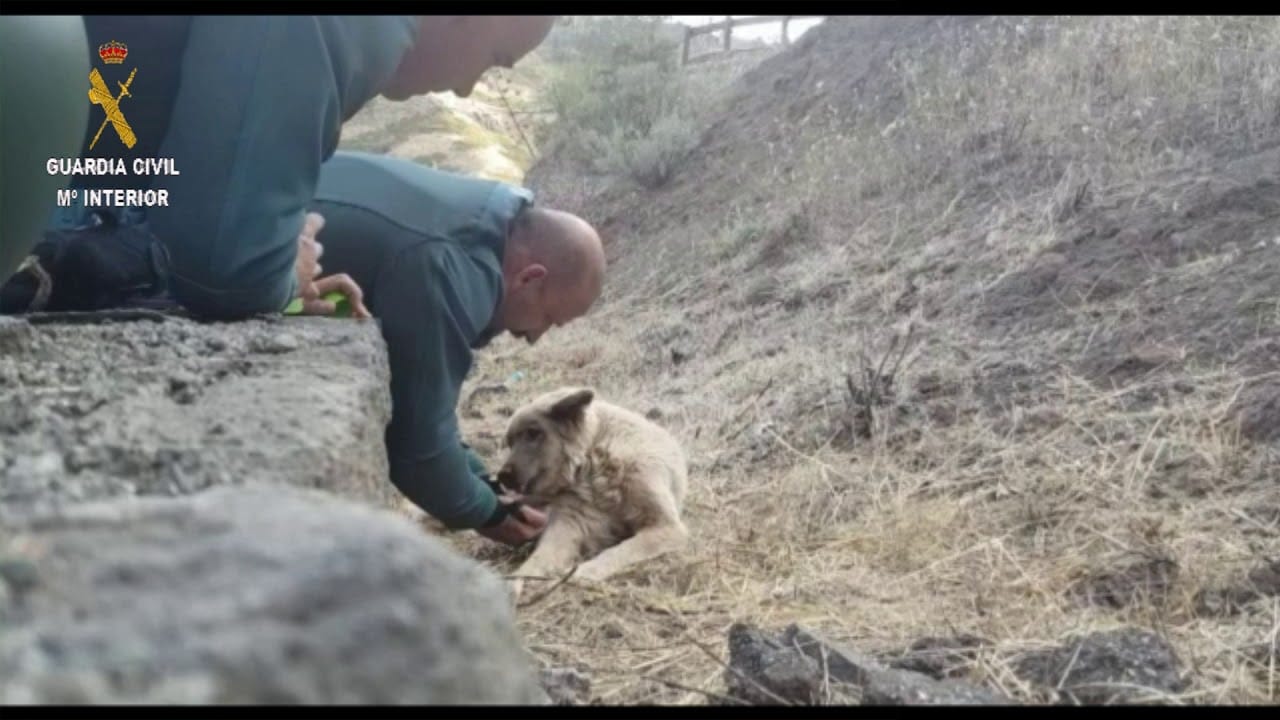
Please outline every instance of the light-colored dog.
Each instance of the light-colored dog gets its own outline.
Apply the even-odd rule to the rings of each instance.
[[[510,419],[505,440],[509,452],[497,480],[522,495],[526,503],[548,509],[549,522],[534,551],[516,572],[511,590],[518,599],[523,587],[523,577],[559,578],[585,557],[573,577],[591,581],[600,581],[634,564],[685,547],[689,534],[679,515],[687,487],[687,464],[680,445],[666,430],[638,414],[596,398],[592,389],[566,387],[544,394],[519,409]]]

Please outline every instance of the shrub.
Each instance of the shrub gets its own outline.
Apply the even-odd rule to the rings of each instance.
[[[557,118],[549,128],[548,140],[563,156],[595,172],[626,178],[650,189],[662,186],[673,176],[682,161],[697,144],[699,135],[691,106],[692,95],[679,64],[680,31],[655,17],[624,17],[580,18],[552,34],[558,41],[548,49],[548,57],[557,67],[547,91]]]

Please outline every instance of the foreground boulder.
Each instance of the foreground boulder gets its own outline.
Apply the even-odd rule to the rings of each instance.
[[[496,575],[447,549],[395,515],[313,491],[261,484],[214,489],[179,499],[125,499],[83,504],[32,517],[3,516],[0,533],[0,704],[109,703],[546,703],[516,630],[506,592]]]

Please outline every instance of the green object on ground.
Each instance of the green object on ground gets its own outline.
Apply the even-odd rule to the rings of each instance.
[[[350,303],[347,297],[341,293],[336,291],[325,295],[322,299],[336,304],[336,310],[332,316],[335,317],[347,317],[351,316],[351,308]],[[285,315],[296,315],[300,314],[303,308],[302,298],[295,298],[283,311]]]
[[[69,177],[48,174],[46,166],[48,159],[78,157],[89,119],[89,86],[90,56],[81,16],[0,16],[0,132],[0,280],[10,276],[41,237],[57,201],[57,191],[67,184]]]

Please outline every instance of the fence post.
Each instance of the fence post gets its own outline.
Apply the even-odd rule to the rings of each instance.
[[[684,30],[684,35],[682,44],[681,65],[684,66],[688,63],[691,40],[693,32],[693,27],[685,25]]]
[[[731,52],[731,36],[733,24],[732,16],[726,16],[723,46],[723,50],[726,55]]]
[[[781,30],[782,41],[784,46],[789,46],[788,27],[791,16],[784,16],[782,23],[782,32]]]

